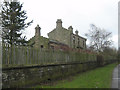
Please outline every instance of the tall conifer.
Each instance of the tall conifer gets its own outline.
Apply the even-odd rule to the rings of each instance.
[[[33,21],[33,20],[27,23],[25,22],[28,17],[26,15],[26,11],[22,10],[23,4],[19,4],[21,3],[19,1],[15,2],[10,2],[10,1],[8,2],[4,1],[2,7],[1,17],[2,21],[2,37],[3,41],[9,43],[11,45],[26,45],[26,37],[21,37],[23,29],[24,31],[26,27],[27,28]]]

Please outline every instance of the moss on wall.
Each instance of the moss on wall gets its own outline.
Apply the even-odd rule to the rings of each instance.
[[[37,84],[43,83],[47,82],[47,83],[51,82],[55,80],[61,79],[70,76],[68,75],[73,75],[77,73],[91,69],[90,67],[95,68],[96,66],[96,64],[92,63],[90,64],[92,65],[88,65],[88,63],[84,63],[84,64],[67,65],[53,66],[43,67],[39,68],[41,67],[37,68],[39,67],[36,68],[36,67],[25,69],[19,69],[7,70],[3,70],[2,77],[3,75],[2,79],[3,83],[3,88],[19,87],[24,87]]]

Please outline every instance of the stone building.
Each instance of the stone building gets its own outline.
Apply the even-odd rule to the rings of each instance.
[[[61,19],[58,19],[56,23],[56,28],[52,30],[52,31],[48,33],[48,36],[50,40],[55,40],[62,43],[67,45],[71,48],[78,48],[85,49],[86,47],[86,40],[88,40],[78,35],[78,31],[76,30],[74,35],[72,26],[68,27],[68,29],[67,29],[62,26],[62,22]]]
[[[41,29],[38,24],[35,28],[35,36],[29,40],[29,45],[30,45],[36,48],[40,48],[51,49],[56,49],[67,50],[71,48],[85,49],[86,47],[86,39],[78,35],[78,31],[76,30],[74,35],[72,26],[68,27],[68,29],[67,29],[63,27],[62,28],[62,23],[61,19],[58,19],[56,23],[56,28],[50,32],[48,33],[48,37],[50,38],[46,38],[40,35],[42,34],[40,33]]]
[[[41,35],[41,31],[40,33],[41,29],[38,24],[35,28],[35,36],[30,39],[29,41],[29,45],[36,48],[47,48],[48,50],[49,46],[49,39],[42,36]]]

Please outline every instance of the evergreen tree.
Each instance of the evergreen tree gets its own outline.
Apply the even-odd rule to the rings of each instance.
[[[21,3],[19,1],[15,2],[5,2],[4,0],[2,7],[1,17],[2,21],[2,37],[3,41],[9,43],[11,45],[15,44],[16,45],[26,45],[26,37],[21,37],[23,29],[24,31],[25,29],[26,28],[33,22],[33,20],[27,23],[25,21],[28,17],[26,15],[26,11],[22,10],[23,4],[19,4]]]

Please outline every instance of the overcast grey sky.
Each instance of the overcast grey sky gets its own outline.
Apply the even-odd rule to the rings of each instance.
[[[38,23],[41,28],[41,35],[45,37],[47,37],[47,33],[53,30],[56,26],[56,20],[58,19],[62,19],[64,28],[68,28],[71,24],[72,25],[74,30],[73,29],[74,33],[76,29],[79,31],[79,35],[86,37],[83,35],[89,31],[87,30],[91,27],[89,25],[93,23],[94,24],[99,27],[102,28],[106,29],[108,32],[112,32],[112,38],[114,42],[114,46],[117,47],[118,45],[118,1],[120,0],[19,0],[22,4],[23,2],[23,9],[27,11],[28,21],[32,20],[34,21],[32,25],[26,30],[25,34],[27,37],[29,39],[35,35],[35,31],[34,28]]]

